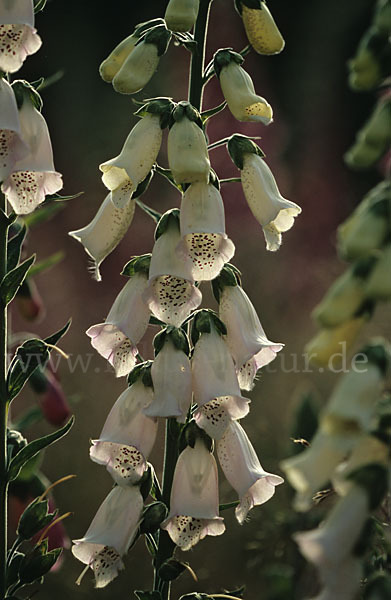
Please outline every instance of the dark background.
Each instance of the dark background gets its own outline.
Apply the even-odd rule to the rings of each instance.
[[[316,330],[308,315],[335,277],[345,269],[335,253],[335,229],[380,177],[375,171],[357,174],[348,170],[341,159],[374,102],[373,94],[352,94],[346,84],[346,61],[353,55],[360,36],[369,23],[374,3],[367,0],[292,2],[274,0],[268,3],[287,43],[284,52],[275,58],[249,54],[244,65],[252,76],[258,93],[268,99],[274,110],[274,125],[237,123],[227,110],[214,118],[207,130],[211,142],[236,132],[262,136],[261,144],[283,194],[303,207],[293,229],[283,236],[283,245],[277,253],[266,253],[262,231],[247,207],[239,183],[223,186],[228,234],[237,246],[234,262],[243,272],[243,284],[257,309],[269,338],[286,344],[283,354],[260,379],[253,393],[251,414],[243,423],[266,469],[280,473],[279,461],[292,452],[290,425],[301,391],[314,386],[323,403],[338,375],[301,372],[303,347]],[[70,435],[47,452],[42,469],[52,481],[70,472],[78,476],[55,491],[60,510],[75,513],[66,523],[70,537],[81,538],[112,483],[107,471],[88,460],[89,438],[97,436],[112,404],[124,388],[125,380],[117,380],[102,358],[93,351],[84,332],[91,325],[102,321],[124,281],[119,274],[124,263],[133,255],[151,251],[154,225],[150,219],[138,210],[126,238],[102,265],[103,283],[94,282],[87,271],[88,258],[80,245],[66,234],[90,222],[106,194],[97,165],[117,154],[134,122],[132,98],[118,94],[99,78],[98,66],[118,42],[132,32],[135,24],[164,14],[166,1],[49,0],[44,11],[36,16],[36,26],[44,44],[39,52],[28,59],[18,76],[33,80],[63,71],[62,80],[42,92],[45,114],[51,131],[56,167],[64,176],[64,194],[84,192],[52,220],[31,230],[29,246],[41,259],[63,248],[67,255],[61,264],[36,279],[46,307],[46,318],[36,325],[27,324],[14,314],[14,329],[32,329],[44,336],[59,328],[71,315],[74,323],[61,346],[73,356],[91,357],[88,369],[70,368],[63,359],[60,364],[61,381],[73,406],[77,421]],[[228,511],[225,515],[228,533],[202,542],[192,551],[182,555],[198,574],[198,585],[185,573],[175,586],[173,597],[195,590],[215,592],[247,584],[246,600],[272,600],[299,597],[306,591],[307,579],[301,575],[301,563],[288,539],[292,522],[289,484],[279,487],[273,500],[252,512],[248,523],[240,527]],[[127,569],[106,590],[94,591],[89,573],[79,588],[73,583],[83,567],[67,552],[61,572],[49,576],[36,599],[132,598],[132,589],[149,589],[152,573],[147,552],[141,539],[126,559]],[[171,45],[152,80],[136,99],[167,95],[177,100],[186,99],[189,57],[186,50]],[[232,47],[238,51],[247,44],[240,19],[229,0],[215,0],[212,7],[207,61],[218,47]],[[179,203],[180,197],[166,181],[156,176],[143,200],[161,212]],[[220,177],[238,175],[224,148],[212,151],[212,163]],[[218,84],[213,79],[205,91],[204,109],[222,102]],[[385,312],[380,308],[365,333],[380,333],[385,325]],[[161,470],[162,442],[160,438],[151,457],[157,471]],[[222,501],[235,500],[235,494],[221,477]],[[14,410],[15,417],[33,399],[26,393]],[[31,436],[51,430],[43,423],[31,429]],[[151,358],[150,339],[143,343],[141,353]],[[205,305],[215,306],[204,284]],[[158,161],[167,167],[164,149]],[[293,354],[299,356],[295,373]]]

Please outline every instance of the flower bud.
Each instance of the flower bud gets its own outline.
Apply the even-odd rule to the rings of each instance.
[[[374,165],[382,156],[385,153],[391,142],[391,129],[390,125],[391,119],[391,98],[380,99],[375,108],[371,116],[364,126],[357,134],[355,143],[344,156],[345,162],[351,167],[357,169],[367,169]]]
[[[379,256],[378,260],[367,280],[365,286],[365,296],[371,300],[386,301],[391,298],[391,245],[389,244],[384,249]]]
[[[137,44],[127,57],[119,70],[114,77],[112,81],[113,86],[116,91],[122,94],[133,94],[139,91],[145,87],[155,72],[158,66],[160,56],[166,52],[168,44],[171,38],[171,33],[166,29],[164,25],[158,25],[150,30]]]
[[[245,122],[250,121],[259,121],[268,126],[272,122],[273,113],[272,108],[265,99],[256,95],[253,82],[249,74],[240,66],[243,61],[242,57],[228,49],[217,51],[214,57],[214,62],[215,70],[219,78],[222,91],[230,111],[237,120]]]
[[[167,147],[169,166],[175,181],[178,184],[200,182],[209,183],[210,165],[206,140],[203,130],[199,114],[189,103],[181,102],[173,113],[173,123],[169,131]]]
[[[238,3],[248,40],[256,52],[259,54],[271,55],[280,53],[285,46],[285,42],[265,2],[257,0],[239,0]]]
[[[49,505],[46,499],[42,501],[38,498],[30,503],[25,509],[19,520],[17,534],[22,540],[29,540],[52,521],[55,518],[57,511],[49,514],[48,509]]]
[[[62,551],[62,548],[58,548],[47,552],[47,543],[44,541],[34,547],[32,551],[25,555],[20,564],[19,569],[19,579],[21,584],[25,585],[34,582],[50,571],[55,564]]]
[[[349,84],[352,89],[358,91],[370,91],[377,87],[388,72],[388,66],[390,55],[390,45],[388,39],[388,33],[381,31],[376,27],[371,27],[364,35],[360,41],[356,54],[352,59],[348,61],[349,75]]]
[[[382,33],[386,35],[391,35],[391,5],[390,0],[378,0],[373,20],[373,25]]]
[[[169,0],[164,17],[168,29],[175,32],[189,32],[195,24],[199,9],[199,0]]]

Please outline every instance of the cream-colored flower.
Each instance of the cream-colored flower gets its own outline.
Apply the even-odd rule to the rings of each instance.
[[[243,1],[241,6],[243,22],[247,36],[249,42],[257,53],[261,54],[270,55],[276,54],[281,52],[285,46],[285,42],[265,2],[261,1],[258,9],[249,8]]]
[[[169,0],[164,17],[168,29],[175,32],[189,32],[195,24],[199,9],[199,0]]]
[[[105,82],[111,83],[127,58],[133,50],[139,38],[139,36],[133,33],[120,42],[109,55],[101,64],[99,68],[100,75]]]
[[[201,128],[193,121],[184,116],[181,120],[175,122],[169,131],[167,148],[169,165],[176,184],[200,182],[209,183],[210,165],[205,135]]]

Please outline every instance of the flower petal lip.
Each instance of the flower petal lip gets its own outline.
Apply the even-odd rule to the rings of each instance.
[[[106,197],[95,216],[90,223],[81,229],[69,232],[70,236],[82,243],[86,252],[93,260],[94,277],[97,281],[101,281],[100,266],[104,260],[115,248],[123,238],[133,219],[135,208],[135,200],[131,199],[122,209],[115,206],[111,199],[111,191]]]
[[[34,9],[32,0],[14,0],[11,2],[2,2],[0,14],[0,69],[6,72],[15,72],[19,70],[27,56],[36,52],[41,47],[42,42],[34,27]]]
[[[232,396],[221,396],[214,399],[199,407],[193,415],[198,426],[202,429],[214,440],[220,440],[223,436],[233,420],[245,418],[249,411],[249,400],[245,398]]]

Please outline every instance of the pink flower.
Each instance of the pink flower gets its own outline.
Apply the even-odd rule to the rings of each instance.
[[[42,395],[41,393],[39,403],[45,418],[49,423],[55,426],[60,426],[70,417],[71,413],[69,405],[66,397],[60,383],[57,380],[49,371],[45,371],[46,381],[46,389]]]
[[[79,584],[88,567],[94,571],[95,583],[96,588],[102,588],[112,581],[124,567],[122,557],[127,551],[137,533],[143,507],[143,500],[138,486],[130,486],[124,487],[116,486],[110,492],[100,507],[84,537],[73,541],[72,553],[79,560],[87,566],[75,583]]]
[[[217,276],[226,262],[231,259],[235,251],[235,246],[225,233],[225,222],[224,207],[220,192],[211,184],[200,181],[191,184],[183,195],[180,214],[180,227],[182,239],[178,247],[178,252],[185,257],[189,257],[192,263],[191,270],[194,280],[211,280]]]
[[[173,542],[183,550],[188,550],[196,544],[207,535],[216,536],[224,533],[225,527],[223,520],[219,515],[218,492],[218,479],[216,462],[213,456],[208,450],[202,440],[197,439],[194,448],[188,446],[180,455],[176,465],[171,493],[170,506],[170,512],[166,520],[162,523],[161,528],[167,530]]]
[[[147,386],[139,379],[122,393],[113,406],[108,416],[98,439],[92,440],[92,445],[90,449],[90,458],[95,462],[106,465],[108,471],[118,485],[133,484],[139,481],[147,467],[147,459],[154,445],[158,426],[157,420],[144,415],[143,410],[153,401],[153,391],[151,387]]]
[[[217,452],[222,469],[228,481],[237,492],[241,503],[234,509],[238,520],[242,525],[250,509],[267,501],[274,495],[275,487],[284,482],[281,477],[265,471],[262,467],[252,445],[241,425],[236,421],[232,421],[229,425],[221,439],[217,441]]]
[[[150,313],[148,307],[142,298],[148,282],[145,273],[140,271],[135,273],[125,285],[117,297],[104,323],[91,326],[86,333],[91,339],[91,344],[114,368],[117,377],[127,375],[135,365],[138,351],[136,345],[144,334],[148,326]]]
[[[156,232],[157,238],[153,248],[149,276],[149,282],[144,294],[144,298],[153,314],[159,319],[165,323],[179,327],[190,314],[192,310],[198,307],[202,299],[201,293],[194,283],[194,279],[191,272],[191,267],[188,261],[178,256],[175,251],[180,239],[179,224],[177,210],[166,212],[159,223]]]
[[[36,52],[41,47],[42,42],[34,27],[34,17],[33,0],[2,0],[0,10],[0,70],[13,73],[19,70],[27,56]]]
[[[46,195],[58,192],[62,187],[62,175],[54,170],[53,153],[48,128],[45,120],[41,113],[34,107],[30,99],[25,95],[22,107],[19,112],[19,116],[22,137],[29,149],[29,153],[15,163],[9,176],[4,180],[1,188],[16,214],[25,214],[30,213],[45,200]]]

